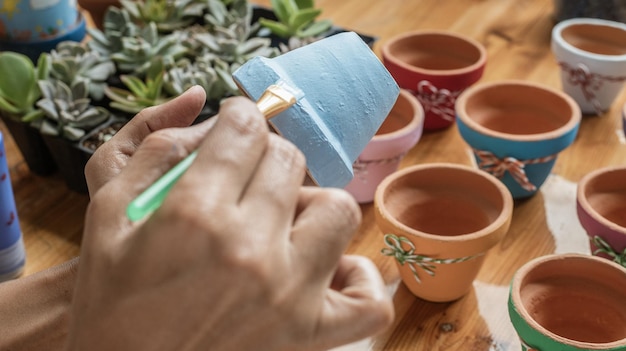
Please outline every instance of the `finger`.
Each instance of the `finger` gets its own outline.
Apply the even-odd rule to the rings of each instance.
[[[172,190],[172,194],[178,186],[182,189],[203,189],[202,195],[196,191],[193,195],[198,196],[198,204],[206,202],[207,206],[228,206],[238,204],[259,163],[266,151],[269,137],[269,130],[265,119],[254,103],[248,99],[241,97],[235,97],[227,100],[222,104],[217,121],[198,150],[198,154],[194,162]]]
[[[99,147],[86,165],[85,172],[90,195],[92,195],[106,183],[120,172],[145,138],[154,131],[174,127],[183,127],[191,125],[200,112],[206,100],[205,90],[198,86],[194,86],[176,98],[161,105],[145,108],[134,117],[108,141]]]
[[[294,218],[299,191],[305,175],[305,158],[301,151],[294,145],[285,139],[276,135],[270,135],[268,147],[241,201],[241,206],[245,213],[252,215],[262,213],[261,220],[257,223],[257,227],[260,232],[277,233],[284,233],[284,238],[289,239],[290,230]],[[273,241],[277,238],[266,238]]]
[[[125,189],[124,192],[111,192],[115,197],[115,201],[126,205],[144,191],[199,146],[201,142],[215,123],[214,118],[190,127],[182,128],[170,128],[157,131],[147,136],[124,168],[117,177],[105,185],[104,189],[111,187],[111,189]],[[125,207],[118,206],[118,210],[125,210]]]
[[[394,318],[394,310],[391,297],[378,270],[371,260],[361,256],[346,256],[341,258],[333,280],[333,289],[329,289],[326,298],[321,316],[318,332],[315,339],[321,341],[320,350],[346,344],[368,337],[380,332],[389,326]]]
[[[303,276],[315,283],[322,281],[327,284],[332,276],[337,262],[343,253],[348,243],[359,224],[361,219],[360,209],[353,197],[341,189],[330,188],[302,187],[300,193],[296,217],[292,231],[292,240],[296,253],[303,263]]]

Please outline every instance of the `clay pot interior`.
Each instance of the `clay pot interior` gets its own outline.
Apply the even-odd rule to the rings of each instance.
[[[407,69],[420,70],[466,70],[470,71],[474,69],[485,61],[485,53],[475,44],[466,39],[445,33],[429,32],[416,33],[403,36],[389,43],[385,48],[387,58],[393,61],[398,65],[403,66]]]
[[[610,26],[598,24],[584,24],[574,24],[563,29],[561,35],[566,42],[575,47],[581,50],[602,55],[622,55],[626,54],[626,32],[622,29]]]
[[[503,220],[504,209],[507,205],[501,189],[477,171],[461,168],[441,166],[433,168],[424,168],[417,172],[405,173],[396,179],[383,190],[382,196],[377,196],[382,202],[381,208],[386,212],[389,217],[414,230],[428,234],[444,236],[457,236],[481,231],[497,221]]]
[[[405,90],[401,90],[400,94],[390,112],[377,131],[374,137],[376,139],[380,139],[386,137],[393,137],[397,132],[402,131],[417,124],[423,123],[423,111],[417,100]],[[419,118],[416,118],[416,114],[420,114]]]
[[[535,260],[521,268],[513,281],[512,296],[517,309],[531,327],[566,344],[584,347],[589,343],[597,344],[616,343],[612,346],[623,345],[626,341],[626,272],[617,265],[597,257],[573,255],[555,255]]]
[[[467,124],[478,130],[485,132],[490,132],[507,134],[507,138],[516,135],[524,136],[535,135],[537,139],[544,139],[550,136],[544,134],[562,135],[562,131],[569,130],[577,123],[577,119],[573,118],[577,113],[575,103],[566,98],[560,93],[530,84],[511,82],[501,82],[503,83],[487,84],[469,90],[457,100],[457,110]]]
[[[608,227],[612,227],[619,226],[624,233],[626,233],[626,168],[614,168],[595,172],[584,178],[580,181],[581,192],[582,196],[579,199],[581,206],[591,215]]]

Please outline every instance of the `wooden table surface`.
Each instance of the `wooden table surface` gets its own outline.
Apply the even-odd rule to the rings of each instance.
[[[509,283],[515,271],[530,259],[550,253],[576,252],[589,253],[588,242],[575,214],[575,191],[578,180],[588,172],[603,166],[626,164],[626,142],[621,131],[621,107],[626,99],[626,94],[621,93],[607,114],[583,118],[578,136],[573,144],[559,155],[553,173],[535,196],[526,201],[515,204],[511,228],[502,242],[490,251],[470,293],[459,300],[449,303],[429,303],[413,296],[401,283],[393,258],[381,256],[382,234],[375,225],[372,205],[362,205],[363,223],[347,251],[371,257],[380,268],[395,303],[396,317],[393,326],[378,336],[341,348],[345,350],[522,350],[508,318],[506,303]],[[338,26],[379,38],[373,49],[380,58],[380,46],[396,34],[419,29],[447,30],[474,38],[486,47],[488,54],[486,69],[479,83],[507,79],[523,79],[560,89],[559,69],[549,47],[554,8],[551,0],[489,0],[477,1],[455,0],[317,0],[316,5],[324,10],[322,17],[329,18]],[[3,132],[20,221],[27,251],[26,275],[69,260],[79,253],[85,210],[89,197],[68,191],[59,176],[41,177],[31,174],[5,127],[0,123]],[[448,162],[471,165],[472,161],[466,145],[460,137],[455,125],[443,131],[426,133],[401,163],[401,167],[432,162]],[[255,3],[269,6],[269,0],[256,0]]]

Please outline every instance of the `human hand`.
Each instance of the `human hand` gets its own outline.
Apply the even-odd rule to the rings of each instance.
[[[159,132],[148,135],[123,168],[109,167],[118,170],[119,176],[94,183],[101,188],[93,196],[88,210],[73,308],[69,350],[308,350],[322,350],[364,338],[387,326],[393,317],[391,302],[376,267],[368,259],[342,254],[360,219],[359,209],[352,197],[342,190],[301,187],[305,172],[304,157],[291,143],[269,132],[263,116],[249,100],[235,97],[224,104],[213,128],[203,125],[178,131],[165,138]],[[131,223],[125,216],[125,208],[131,200],[197,146],[199,151],[194,163],[174,186],[160,208],[143,222]]]
[[[178,128],[189,127],[197,117],[203,107],[206,97],[203,89],[197,86],[191,88],[173,101],[144,109],[135,116],[108,141],[99,147],[89,160],[85,168],[85,174],[90,196],[94,195],[103,185],[120,173],[145,138],[156,131],[160,131],[158,137],[166,139],[176,139],[181,132]],[[201,127],[197,127],[201,130],[205,130],[213,124],[212,119]],[[197,139],[189,141],[196,144],[203,133],[197,132]]]

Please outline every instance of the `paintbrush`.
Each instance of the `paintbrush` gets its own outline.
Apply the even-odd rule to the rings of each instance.
[[[193,162],[197,155],[197,151],[193,151],[184,159],[166,173],[130,203],[127,209],[127,216],[132,221],[138,221],[145,217],[160,207],[170,189],[189,167]],[[268,87],[257,101],[256,105],[267,120],[284,111],[293,105],[304,96],[304,93],[299,89],[286,83],[282,80]]]

